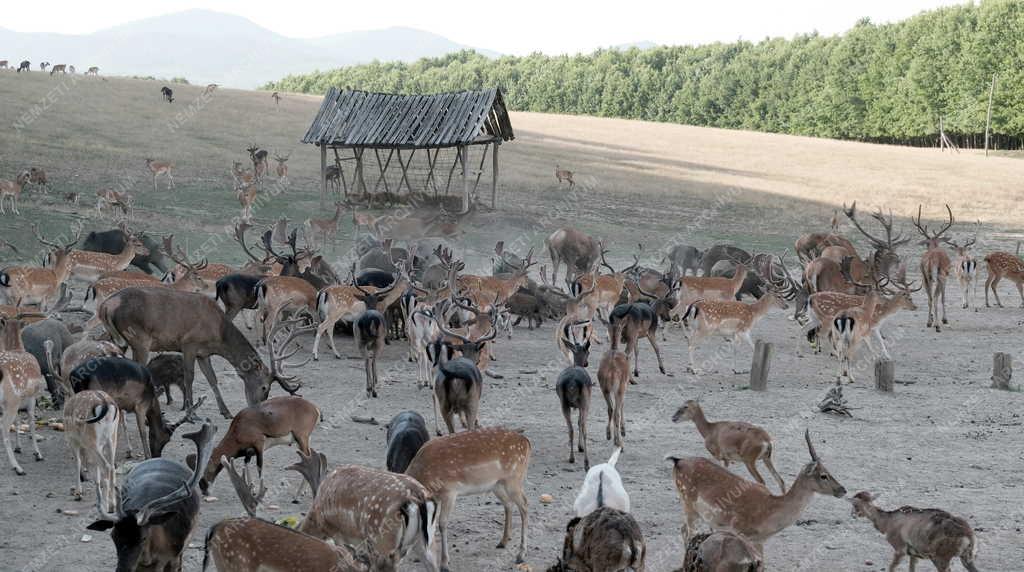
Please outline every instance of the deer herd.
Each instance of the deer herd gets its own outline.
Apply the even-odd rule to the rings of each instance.
[[[76,465],[66,470],[74,497],[81,498],[83,478],[94,482],[97,519],[89,528],[112,531],[118,569],[181,569],[182,555],[217,476],[225,471],[248,517],[225,519],[208,529],[203,568],[211,562],[220,570],[393,570],[414,560],[428,570],[447,570],[453,560],[451,524],[459,496],[493,493],[505,511],[499,549],[511,542],[514,510],[519,516],[518,564],[528,558],[528,475],[534,447],[525,431],[485,425],[481,400],[496,363],[529,361],[496,348],[524,318],[530,331],[551,320],[559,371],[553,385],[568,433],[568,464],[580,453],[585,474],[557,561],[549,570],[645,570],[648,549],[617,466],[626,449],[627,388],[640,382],[640,345],[651,346],[661,372],[669,374],[659,344],[672,328],[682,328],[689,356],[686,371],[699,376],[716,361],[697,359],[702,341],[718,336],[731,341],[734,371],[738,372],[737,349],[754,346],[753,331],[769,312],[794,307],[794,317],[816,353],[827,343],[838,360],[838,378],[850,380],[861,341],[875,355],[892,358],[882,326],[897,312],[917,309],[912,294],[925,288],[928,306],[927,328],[944,331],[948,277],[954,274],[963,294],[963,308],[975,309],[977,227],[968,239],[954,240],[954,211],[946,206],[947,221],[935,231],[922,221],[922,209],[909,221],[921,238],[920,287],[906,277],[909,263],[898,251],[910,242],[891,213],[869,212],[871,231],[854,204],[841,212],[873,249],[864,257],[832,220],[830,231],[802,235],[794,246],[801,273],[791,273],[785,255],[756,254],[725,244],[702,250],[677,244],[666,250],[663,269],[642,266],[642,244],[627,267],[612,266],[609,245],[572,227],[556,229],[545,241],[551,272],[536,260],[532,248],[522,256],[498,242],[491,274],[471,274],[438,225],[421,224],[419,241],[388,232],[391,223],[338,202],[330,218],[306,220],[302,246],[284,218],[248,244],[253,197],[276,159],[278,179],[286,179],[288,158],[251,145],[251,169],[236,161],[231,171],[244,210],[232,234],[249,262],[237,267],[190,255],[168,235],[157,241],[123,224],[112,252],[79,248],[80,235],[49,240],[33,225],[34,237],[46,251],[42,265],[7,266],[0,271],[0,426],[9,463],[20,476],[20,432],[15,422],[14,449],[8,429],[24,409],[36,461],[43,461],[35,436],[37,400],[49,391],[52,404],[63,406],[64,430]],[[687,399],[671,420],[692,421],[710,456],[668,457],[682,509],[682,554],[685,570],[763,570],[765,542],[797,521],[816,495],[846,499],[847,490],[818,457],[810,431],[803,435],[810,460],[787,486],[775,465],[775,441],[767,430],[745,421],[708,421],[700,402]],[[341,360],[335,337],[349,329],[366,378],[352,398],[384,400],[402,388],[392,382],[399,365],[378,373],[387,345],[404,337],[416,387],[429,389],[435,437],[418,411],[398,411],[388,426],[385,469],[350,464],[332,465],[313,443],[325,406],[299,396],[301,368],[319,357],[322,338]],[[969,523],[942,510],[907,507],[886,512],[866,490],[850,497],[854,515],[870,520],[895,549],[890,571],[905,557],[930,560],[943,571],[957,558],[972,572],[976,541]],[[297,471],[313,493],[306,517],[292,529],[258,515],[266,494],[264,452],[276,445],[295,445]],[[605,437],[614,449],[608,462],[591,466],[587,421],[591,403],[590,352],[604,344],[595,375],[608,412]],[[338,231],[344,207],[351,208],[353,228],[362,228],[347,277],[341,278],[321,253]],[[1010,252],[986,255],[985,301],[1004,277],[1016,285],[1024,304],[1024,262]],[[198,418],[193,382],[197,362],[228,425],[215,444],[215,422]],[[247,407],[232,413],[224,400],[211,359],[225,359],[241,385]],[[202,424],[186,437],[197,449],[184,465],[161,456],[182,424]],[[134,414],[144,461],[126,466],[118,458],[120,440],[132,455],[126,415]],[[182,417],[166,421],[158,397],[173,386],[182,391]],[[42,337],[42,357],[29,351],[29,330],[42,322],[62,333]],[[32,175],[28,170],[0,184],[0,200],[16,196]],[[155,187],[161,175],[173,189],[172,163],[146,159]],[[103,191],[99,202],[129,210],[131,201],[116,191]],[[309,356],[292,362],[306,337],[312,336]],[[779,491],[772,492],[756,466],[766,467]],[[742,463],[754,481],[731,471],[730,462]],[[78,310],[91,315],[84,324],[70,318]],[[572,184],[572,173],[558,169],[555,176]],[[74,291],[84,291],[81,305],[73,306]],[[270,397],[275,384],[290,395]]]

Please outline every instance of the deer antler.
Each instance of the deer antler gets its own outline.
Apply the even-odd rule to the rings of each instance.
[[[287,470],[293,470],[301,474],[310,485],[314,499],[318,491],[320,485],[327,473],[327,460],[325,455],[310,448],[310,454],[306,455],[301,451],[296,451],[300,458],[300,462],[286,467]]]
[[[245,242],[245,232],[251,226],[245,223],[241,223],[236,225],[234,231],[234,238],[241,246],[246,255],[254,262],[259,264],[263,264],[264,260],[255,256],[248,248]]]
[[[949,219],[948,223],[941,229],[933,235],[928,232],[928,225],[921,226],[921,214],[922,208],[920,204],[916,220],[911,216],[911,221],[920,233],[928,240],[937,240],[946,232],[951,228],[955,221],[952,211],[947,203],[945,206],[947,210]]]
[[[870,213],[871,217],[881,224],[886,234],[886,239],[884,240],[878,238],[866,231],[856,218],[856,200],[848,209],[844,202],[843,209],[844,213],[857,229],[862,234],[869,240],[876,249],[893,249],[894,247],[909,241],[909,238],[904,239],[902,233],[898,234],[895,238],[892,235],[893,218],[891,212],[889,219],[886,220],[880,208],[876,213]]]
[[[244,478],[238,474],[232,461],[225,456],[222,456],[219,462],[226,471],[243,506],[247,513],[252,517],[256,518],[256,509],[264,497],[267,491],[263,479],[260,478],[258,492],[249,479],[247,470]]]

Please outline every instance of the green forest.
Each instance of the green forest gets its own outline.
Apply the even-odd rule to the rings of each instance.
[[[879,25],[863,19],[842,35],[826,37],[813,32],[795,37],[690,46],[666,46],[647,49],[605,50],[571,56],[533,55],[492,59],[470,51],[408,63],[374,63],[287,77],[265,88],[322,94],[330,85],[362,90],[402,93],[429,93],[500,86],[511,110],[592,115],[910,145],[936,145],[940,118],[948,135],[961,147],[982,146],[991,83],[996,76],[991,122],[995,148],[1021,149],[1024,137],[1024,0],[988,0],[929,11],[899,22]]]

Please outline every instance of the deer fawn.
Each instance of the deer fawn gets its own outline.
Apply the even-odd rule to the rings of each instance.
[[[573,172],[568,170],[561,169],[559,165],[556,164],[555,171],[555,175],[558,183],[560,184],[564,181],[569,182],[569,189],[573,188],[575,184],[573,178]]]

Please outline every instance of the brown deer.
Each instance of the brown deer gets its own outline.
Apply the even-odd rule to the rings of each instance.
[[[276,173],[279,181],[287,183],[288,177],[288,168],[287,161],[290,159],[290,152],[282,157],[275,153],[274,158],[277,164],[276,169]]]
[[[954,249],[956,257],[953,262],[955,275],[959,284],[962,295],[962,308],[977,310],[974,300],[976,293],[978,262],[971,254],[970,250],[977,240],[977,230],[981,224],[978,220],[974,236],[964,240],[962,244],[949,238],[944,241]]]
[[[626,434],[624,414],[624,398],[626,389],[630,382],[629,360],[627,355],[622,351],[609,349],[603,355],[599,365],[598,374],[598,381],[607,406],[608,420],[606,428],[606,440],[613,440],[615,447],[623,447],[623,440]]]
[[[153,186],[155,192],[157,189],[157,177],[160,175],[166,175],[169,182],[169,188],[174,188],[174,184],[172,172],[174,165],[173,163],[165,161],[156,161],[150,158],[145,158],[146,164],[152,175]]]
[[[934,326],[936,333],[941,331],[938,314],[939,306],[941,299],[941,323],[947,325],[945,288],[951,266],[951,261],[949,255],[940,245],[940,241],[944,241],[944,235],[953,225],[955,221],[951,209],[947,203],[946,208],[950,219],[938,232],[930,233],[927,225],[921,226],[921,209],[920,205],[917,219],[910,219],[924,239],[921,244],[926,246],[926,251],[922,257],[919,268],[923,278],[923,284],[928,297],[928,315],[927,328]]]
[[[261,182],[269,171],[269,165],[268,160],[269,152],[264,149],[260,149],[257,145],[253,144],[246,149],[250,156],[253,166],[253,172],[257,181]]]
[[[76,484],[72,489],[72,493],[79,501],[82,496],[83,460],[88,470],[90,464],[95,470],[95,481],[97,489],[98,502],[109,510],[114,510],[117,498],[115,469],[120,410],[112,398],[102,391],[87,390],[73,395],[66,401],[63,411],[65,436],[76,460]]]
[[[555,176],[559,185],[564,181],[569,182],[569,188],[572,189],[575,184],[573,178],[573,172],[568,170],[561,169],[559,165],[556,164],[555,171]]]
[[[36,439],[36,420],[35,415],[36,397],[41,394],[46,384],[38,362],[34,356],[26,352],[22,343],[21,330],[23,314],[12,318],[0,317],[0,405],[2,412],[0,419],[0,433],[7,456],[12,467],[18,476],[25,475],[25,471],[17,461],[14,455],[21,452],[20,439],[20,432],[16,426],[15,433],[15,446],[13,451],[10,442],[10,433],[8,429],[16,419],[20,409],[26,409],[29,423],[29,438],[33,448],[36,462],[44,460]]]
[[[335,203],[336,209],[333,217],[325,219],[318,219],[310,218],[305,221],[305,225],[308,230],[309,235],[314,237],[319,236],[321,240],[321,249],[327,248],[329,237],[332,241],[333,248],[333,240],[337,234],[341,211],[343,206],[341,202]]]
[[[6,214],[4,207],[4,199],[9,198],[11,206],[12,213],[17,215],[20,214],[17,204],[17,200],[23,190],[23,188],[30,180],[31,175],[29,170],[25,170],[18,174],[14,181],[0,180],[0,214]]]
[[[51,264],[49,268],[44,268],[25,266],[14,266],[0,269],[0,292],[9,304],[16,306],[38,305],[44,312],[61,303],[61,299],[66,292],[65,282],[70,278],[71,264],[71,254],[80,237],[80,229],[72,241],[62,244],[48,240],[39,233],[38,225],[33,224],[32,228],[36,238],[42,244],[53,249],[50,251]]]
[[[502,428],[485,428],[432,439],[423,445],[408,467],[405,474],[422,483],[437,502],[439,508],[438,525],[441,537],[441,570],[447,569],[449,564],[449,550],[448,523],[459,495],[469,495],[493,492],[504,507],[504,525],[501,539],[497,547],[504,548],[511,538],[511,504],[517,505],[521,520],[521,539],[515,562],[523,564],[527,551],[528,500],[523,489],[529,466],[532,449],[530,441],[520,433]]]
[[[1024,261],[1009,252],[995,252],[988,255],[984,258],[988,274],[985,285],[985,299],[986,307],[990,307],[989,303],[988,294],[991,288],[997,307],[1003,307],[998,295],[997,286],[1002,279],[1006,278],[1015,284],[1021,297],[1021,307],[1024,307]]]
[[[560,265],[564,263],[566,267],[565,282],[568,289],[572,289],[572,280],[581,275],[592,271],[598,262],[601,251],[601,247],[599,241],[574,228],[564,227],[552,233],[545,241],[552,263],[552,269],[550,283],[555,285]]]
[[[695,374],[699,374],[694,356],[696,349],[704,338],[715,335],[731,338],[733,369],[733,373],[743,373],[738,367],[736,359],[736,347],[740,341],[746,342],[753,350],[755,345],[751,337],[751,333],[755,325],[774,309],[788,309],[786,301],[774,292],[769,292],[751,304],[734,300],[699,300],[690,304],[682,317],[684,322],[695,322],[688,337],[689,371]]]

